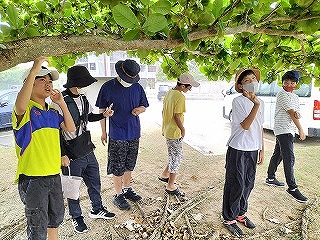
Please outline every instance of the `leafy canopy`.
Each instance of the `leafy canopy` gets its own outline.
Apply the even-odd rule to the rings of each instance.
[[[197,62],[202,72],[211,80],[224,79],[230,80],[239,67],[254,67],[260,69],[265,81],[273,81],[279,71],[296,68],[304,77],[303,82],[310,82],[312,77],[316,77],[316,84],[320,86],[320,0],[164,0],[64,0],[0,0],[1,29],[0,36],[0,71],[9,68],[21,62],[30,61],[40,55],[52,56],[52,64],[61,71],[65,71],[82,54],[89,51],[106,52],[113,50],[127,50],[133,56],[139,57],[146,64],[162,59],[162,69],[169,78],[174,78],[187,69],[187,60],[193,60]]]

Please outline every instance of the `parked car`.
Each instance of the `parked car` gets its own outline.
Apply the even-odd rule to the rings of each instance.
[[[4,91],[0,91],[0,129],[7,128],[12,126],[12,120],[11,115],[13,107],[14,107],[15,101],[17,97],[18,91],[16,90],[2,90]]]
[[[159,85],[159,87],[157,97],[159,101],[163,100],[163,98],[172,86],[164,84],[163,84]]]

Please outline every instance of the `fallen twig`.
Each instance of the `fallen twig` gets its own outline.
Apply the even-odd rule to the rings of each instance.
[[[266,213],[268,209],[268,207],[266,207],[263,212],[262,215],[262,219],[265,220],[266,220]]]
[[[136,202],[136,204],[141,213],[141,214],[143,218],[147,223],[151,228],[152,226],[148,220],[144,211],[141,206],[139,202]]]
[[[188,217],[186,213],[185,216],[184,214],[185,220],[187,224],[190,235],[190,240],[194,240],[194,233]]]
[[[307,230],[308,224],[309,215],[310,209],[317,205],[318,204],[318,200],[316,196],[314,200],[314,201],[306,206],[306,207],[302,215],[301,226],[301,234],[302,240],[307,240],[308,238]]]

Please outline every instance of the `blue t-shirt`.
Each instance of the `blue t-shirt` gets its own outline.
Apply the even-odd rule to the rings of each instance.
[[[141,128],[139,116],[135,116],[130,112],[135,108],[141,106],[148,107],[149,105],[146,95],[142,86],[138,83],[136,83],[127,88],[122,86],[116,78],[110,80],[103,84],[99,92],[98,97],[96,102],[96,106],[102,109],[109,107],[112,102],[113,104],[114,115],[109,118],[109,137],[114,140],[132,140],[140,137]]]

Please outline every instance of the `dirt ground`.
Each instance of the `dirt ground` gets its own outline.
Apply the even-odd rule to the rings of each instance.
[[[139,204],[132,204],[132,209],[128,211],[120,211],[112,203],[114,193],[111,177],[106,175],[106,147],[103,147],[99,141],[99,129],[93,131],[93,140],[98,148],[94,151],[100,164],[103,203],[106,207],[117,214],[116,218],[112,220],[93,220],[89,218],[90,204],[84,184],[82,187],[81,198],[83,214],[89,229],[88,233],[78,234],[73,231],[67,208],[64,221],[59,231],[59,239],[71,240],[88,239],[194,239],[236,239],[221,224],[221,209],[224,178],[224,168],[225,156],[205,156],[185,144],[184,149],[184,160],[177,179],[178,186],[185,191],[187,198],[179,199],[168,195],[164,193],[165,185],[157,179],[166,163],[166,149],[165,140],[161,135],[159,126],[152,122],[144,122],[143,126],[138,163],[133,175],[132,186],[144,198]],[[318,163],[311,163],[296,175],[301,191],[307,195],[310,200],[308,204],[302,204],[297,202],[286,193],[285,188],[277,188],[264,185],[268,160],[272,152],[267,150],[264,164],[258,167],[255,187],[250,198],[248,215],[258,226],[252,230],[242,228],[247,235],[241,239],[267,239],[274,240],[289,239],[293,240],[304,239],[320,239],[319,214],[319,208],[316,195],[319,195],[319,185],[310,183],[317,183],[320,178],[318,168]],[[17,185],[13,184],[16,162],[13,148],[7,147],[0,147],[1,152],[0,201],[0,240],[9,239],[18,240],[26,239],[24,210],[17,191]],[[308,152],[308,159],[319,158],[320,146],[314,146]],[[123,224],[131,219],[135,222],[133,231],[129,231]],[[284,180],[283,169],[279,168],[279,179]],[[298,163],[295,170],[301,170]],[[297,158],[303,158],[297,154]]]

